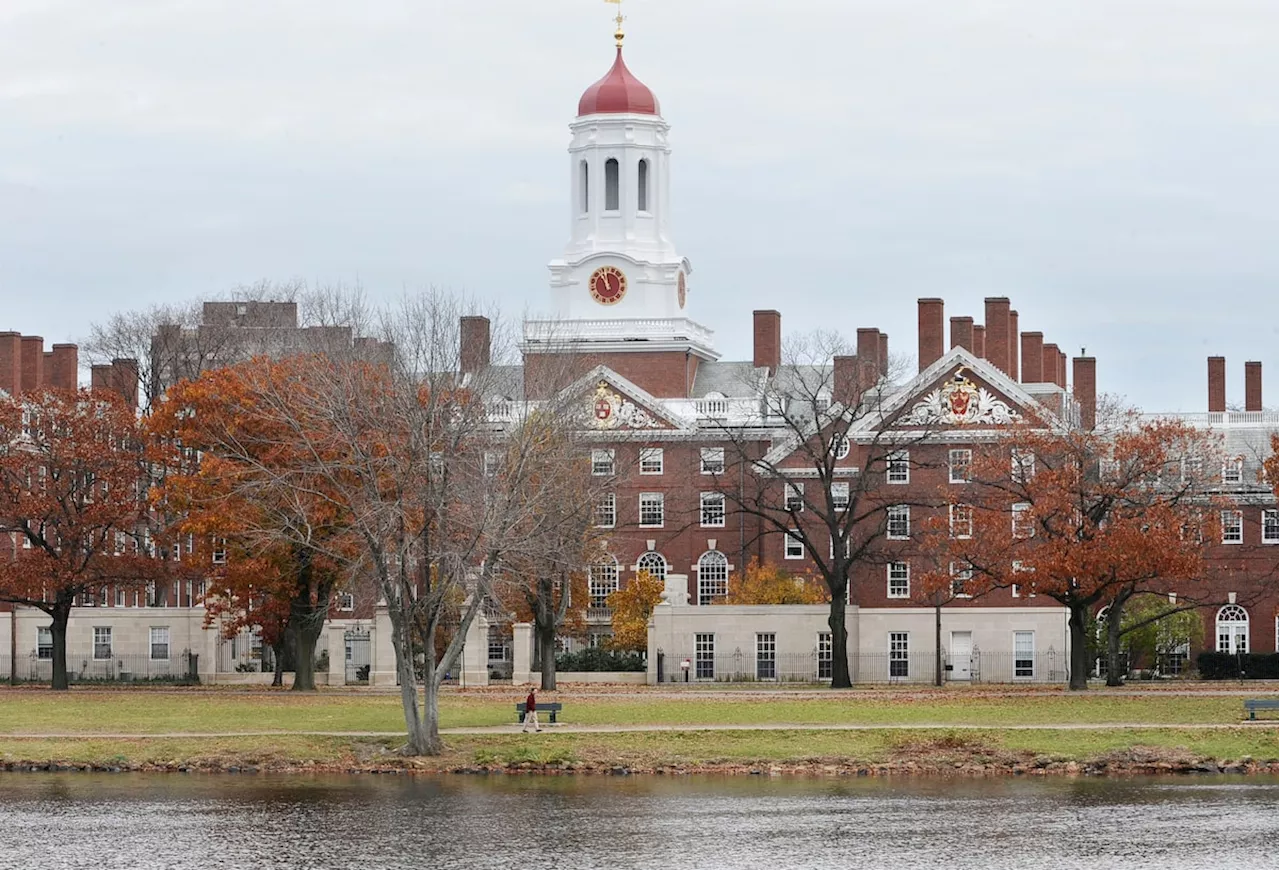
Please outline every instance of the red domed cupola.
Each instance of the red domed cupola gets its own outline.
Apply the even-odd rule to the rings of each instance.
[[[619,45],[614,63],[605,76],[586,89],[579,101],[578,116],[597,114],[615,114],[626,113],[660,115],[658,100],[651,90],[636,78],[628,69],[623,59],[621,45]]]

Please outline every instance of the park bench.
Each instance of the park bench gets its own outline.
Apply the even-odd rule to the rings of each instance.
[[[1257,720],[1256,712],[1259,710],[1280,710],[1280,701],[1275,698],[1269,699],[1248,699],[1243,702],[1250,720]]]
[[[557,720],[557,714],[562,708],[562,704],[558,702],[548,703],[537,702],[536,707],[536,712],[549,714],[549,722],[554,724]],[[523,701],[516,704],[517,719],[517,723],[523,722],[526,711],[526,705]]]

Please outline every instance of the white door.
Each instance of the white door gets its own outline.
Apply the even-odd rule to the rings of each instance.
[[[972,632],[968,631],[951,631],[950,662],[952,668],[948,675],[948,679],[967,681],[971,679]]]

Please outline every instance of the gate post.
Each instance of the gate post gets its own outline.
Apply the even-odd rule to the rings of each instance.
[[[329,620],[328,625],[327,646],[329,663],[328,686],[344,686],[346,682],[346,633],[347,629],[345,621]]]

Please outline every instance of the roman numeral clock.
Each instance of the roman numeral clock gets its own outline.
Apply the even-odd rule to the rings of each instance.
[[[591,275],[588,282],[590,294],[595,301],[603,305],[613,305],[622,300],[626,293],[627,287],[627,280],[625,274],[619,269],[613,266],[602,266],[594,271]]]

